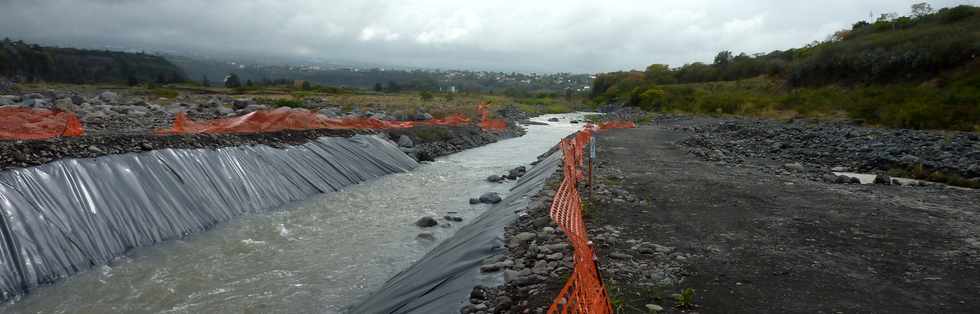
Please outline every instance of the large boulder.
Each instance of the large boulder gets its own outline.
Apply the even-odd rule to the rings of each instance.
[[[397,142],[400,147],[411,148],[415,146],[414,142],[412,140],[409,136],[405,135],[401,135],[398,140],[398,142]]]
[[[480,202],[487,204],[495,204],[499,203],[503,200],[502,199],[498,193],[494,192],[489,192],[484,194],[479,197]]]
[[[434,218],[430,216],[420,218],[418,221],[416,221],[415,225],[422,228],[426,228],[433,227],[437,225],[438,225],[438,221]]]
[[[98,97],[98,98],[104,102],[109,103],[115,103],[119,101],[119,95],[114,92],[109,91],[105,91],[101,93],[100,93]]]

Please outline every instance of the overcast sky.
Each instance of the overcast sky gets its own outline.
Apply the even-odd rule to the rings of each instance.
[[[923,0],[832,0],[810,1],[780,0],[647,0],[627,1],[605,0],[489,0],[477,1],[449,0],[415,1],[385,0],[0,0],[0,35],[47,44],[98,47],[109,45],[152,50],[279,57],[297,60],[343,60],[428,68],[555,72],[598,72],[643,68],[650,63],[665,63],[676,66],[695,61],[709,62],[719,50],[754,53],[796,47],[825,37],[873,14],[887,12],[908,13],[910,5]],[[980,4],[979,0],[936,0],[930,2],[936,9],[957,4]]]

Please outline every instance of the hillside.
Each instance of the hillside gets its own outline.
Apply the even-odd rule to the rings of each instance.
[[[67,48],[45,47],[7,39],[0,43],[0,75],[28,82],[39,81],[71,83],[127,83],[134,84],[146,82],[163,83],[181,82],[186,80],[184,73],[177,66],[161,57],[147,54]]]
[[[598,76],[593,84],[592,99],[597,104],[620,103],[645,109],[728,114],[827,117],[845,116],[872,125],[924,129],[980,130],[980,47],[980,8],[966,5],[935,11],[920,7],[908,16],[884,15],[873,23],[857,22],[852,28],[835,33],[825,41],[813,43],[801,48],[753,55],[733,55],[729,50],[719,53],[712,64],[693,63],[677,68],[655,64],[642,71],[608,73]]]

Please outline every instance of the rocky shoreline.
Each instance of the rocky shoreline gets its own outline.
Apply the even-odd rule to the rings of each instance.
[[[545,187],[536,195],[530,198],[530,204],[526,210],[518,213],[518,220],[505,229],[506,254],[487,258],[481,267],[481,273],[502,276],[505,284],[497,287],[476,286],[472,289],[469,303],[459,311],[465,314],[507,313],[544,313],[564,284],[564,279],[570,275],[573,268],[572,247],[565,236],[551,219],[548,212],[557,187],[563,178],[562,170],[558,169],[552,176],[545,181]]]
[[[971,132],[947,132],[901,129],[874,128],[858,126],[845,122],[829,122],[809,120],[795,120],[787,122],[750,118],[722,117],[724,118],[660,115],[653,120],[655,124],[683,121],[688,125],[678,129],[695,135],[679,143],[689,148],[689,153],[710,161],[737,164],[756,159],[782,163],[785,171],[802,173],[820,180],[833,181],[826,175],[831,172],[858,172],[879,174],[916,172],[920,176],[931,181],[957,180],[970,186],[968,180],[980,185],[980,134]]]
[[[41,165],[57,160],[75,158],[94,158],[99,156],[142,152],[163,149],[211,149],[236,146],[265,145],[279,148],[291,145],[299,145],[321,137],[347,137],[357,134],[382,134],[397,143],[404,136],[410,139],[410,143],[400,145],[403,151],[420,161],[432,160],[437,157],[488,144],[506,138],[523,135],[523,130],[517,127],[498,133],[484,131],[476,126],[421,126],[408,129],[394,130],[389,132],[366,130],[315,130],[244,134],[198,134],[163,136],[145,134],[88,136],[72,138],[57,138],[40,141],[0,141],[0,170],[4,170]]]
[[[0,170],[34,166],[69,158],[92,158],[105,155],[141,152],[162,149],[188,149],[215,148],[246,145],[267,145],[275,147],[300,144],[324,136],[345,137],[357,134],[380,133],[397,143],[405,153],[420,161],[432,160],[437,157],[488,144],[498,140],[523,135],[525,131],[510,119],[509,128],[501,132],[487,132],[474,125],[456,126],[425,126],[396,130],[319,130],[289,131],[249,134],[196,134],[165,136],[154,135],[155,130],[169,127],[177,113],[185,113],[192,119],[211,119],[241,115],[258,110],[271,109],[275,104],[267,104],[268,100],[205,94],[178,95],[173,99],[160,98],[153,100],[151,96],[110,91],[91,93],[49,90],[0,96],[0,106],[52,109],[76,113],[84,124],[86,136],[73,138],[56,138],[38,141],[0,141]],[[387,120],[412,121],[425,121],[433,118],[431,114],[419,111],[413,114],[389,114],[372,105],[344,110],[323,98],[307,98],[302,101],[302,107],[330,117],[369,117]],[[507,111],[508,118],[522,118],[521,112]]]

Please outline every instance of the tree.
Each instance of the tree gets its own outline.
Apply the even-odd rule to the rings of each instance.
[[[303,81],[302,85],[302,89],[305,90],[311,90],[312,88],[312,84],[308,81]]]
[[[664,64],[652,64],[646,68],[645,74],[646,80],[652,82],[656,84],[671,84],[676,82],[674,74],[671,70],[669,66]]]
[[[211,85],[211,84],[207,76],[205,75],[203,75],[202,82],[202,86],[206,87],[210,87]]]
[[[246,82],[245,86],[249,87],[253,87],[254,85],[254,84],[252,80],[248,79]]]
[[[884,23],[889,22],[897,18],[898,14],[893,12],[891,13],[885,13],[880,15],[876,22],[879,23]]]
[[[911,12],[913,17],[917,18],[921,18],[928,15],[933,14],[935,11],[929,3],[923,2],[924,3],[919,3],[911,5]]]
[[[420,93],[420,97],[422,101],[429,101],[433,99],[434,97],[432,93],[428,91],[423,91]]]
[[[234,73],[230,73],[225,79],[224,83],[226,88],[237,88],[241,87],[241,83],[239,77]]]
[[[131,75],[130,74],[127,78],[127,85],[130,86],[134,86],[139,85],[140,82],[139,81],[135,76]]]
[[[376,92],[381,92],[383,91],[383,87],[381,83],[375,83],[373,89]]]
[[[734,55],[731,51],[725,50],[726,51],[722,51],[717,54],[714,60],[714,64],[720,66],[726,66],[731,63],[734,59]]]
[[[395,93],[396,92],[400,92],[401,90],[401,86],[395,82],[393,81],[389,81],[387,87],[387,91]]]
[[[161,85],[167,83],[166,79],[162,73],[157,74],[156,83]]]

